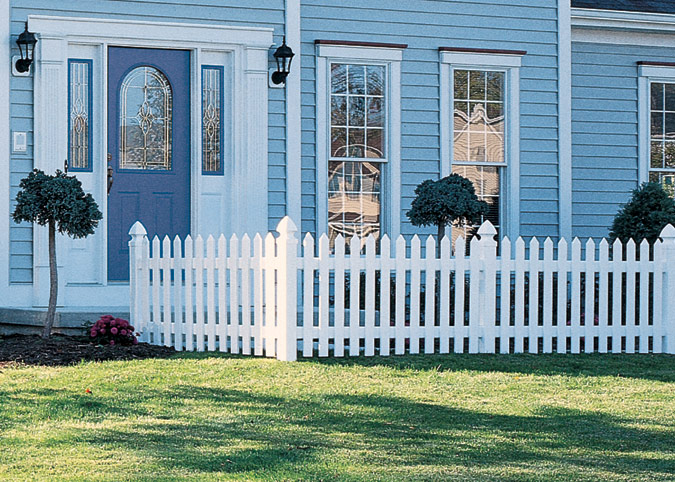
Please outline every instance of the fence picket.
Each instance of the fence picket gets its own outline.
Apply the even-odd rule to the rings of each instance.
[[[215,321],[216,323],[215,286],[215,240],[211,234],[207,239],[206,246],[207,254],[204,263],[206,271],[206,287],[207,309],[206,322],[205,326],[206,330],[207,346],[208,351],[215,351],[216,347],[216,342],[215,338],[216,328]]]
[[[242,306],[241,317],[241,322],[237,342],[241,337],[241,353],[249,356],[251,348],[251,281],[250,277],[251,263],[251,240],[248,234],[243,234],[241,242],[241,258],[240,262],[241,274],[241,302]]]
[[[431,236],[427,237],[425,249],[425,261],[424,265],[425,277],[425,300],[424,323],[423,338],[424,336],[424,354],[430,354],[434,353],[435,345],[435,324],[436,302],[436,284],[437,274],[436,267],[437,263],[436,252],[436,240]]]
[[[649,337],[652,332],[649,323],[649,297],[650,271],[653,271],[653,265],[649,264],[650,250],[650,246],[648,240],[643,240],[640,246],[640,257],[639,284],[640,288],[639,295],[639,316],[637,321],[639,337],[639,352],[644,354],[649,352]]]
[[[514,333],[515,338],[514,349],[515,353],[522,353],[525,351],[524,342],[524,335],[526,331],[525,318],[525,275],[527,268],[527,261],[525,255],[525,242],[520,236],[516,242],[515,265],[515,292],[513,301],[515,308]]]
[[[527,330],[528,348],[528,353],[538,353],[538,349],[539,313],[539,279],[540,263],[539,259],[540,253],[540,245],[538,239],[534,237],[530,240],[529,253],[529,260],[528,279],[529,283],[528,296],[528,326]]]
[[[335,313],[334,320],[334,353],[336,357],[343,357],[345,345],[345,285],[345,239],[341,234],[336,237],[335,244],[335,296],[334,309]]]
[[[151,274],[152,293],[153,313],[151,329],[152,339],[152,344],[161,345],[160,331],[162,319],[160,296],[160,283],[161,275],[160,268],[161,264],[160,241],[158,236],[154,236],[152,243]]]
[[[168,236],[165,236],[162,242],[161,275],[160,279],[161,283],[161,289],[163,300],[163,315],[162,319],[163,323],[163,330],[162,334],[163,340],[163,345],[168,347],[173,345],[171,337],[172,331],[172,311],[171,288],[171,242]]]
[[[405,353],[405,342],[407,333],[405,325],[406,321],[406,304],[405,297],[407,262],[406,253],[406,242],[401,234],[396,240],[395,281],[396,279],[395,318],[395,355],[401,355]]]
[[[277,357],[276,342],[277,335],[276,324],[276,261],[276,241],[273,233],[268,233],[265,237],[264,260],[264,286],[264,323],[263,327],[264,349],[266,357]],[[238,320],[238,316],[234,319]]]
[[[263,356],[263,312],[264,308],[263,301],[264,284],[263,269],[263,240],[260,234],[256,233],[254,240],[254,258],[252,266],[253,270],[254,282],[253,286],[254,292],[254,324],[252,328],[252,332],[254,339],[254,354],[257,356]]]
[[[366,238],[365,267],[365,298],[364,302],[365,306],[365,356],[374,356],[375,352],[375,320],[376,288],[375,284],[377,267],[376,254],[376,241],[372,234]]]
[[[572,243],[572,252],[571,275],[572,282],[571,295],[571,315],[569,319],[571,336],[571,352],[575,354],[580,353],[580,349],[581,327],[580,323],[581,311],[581,274],[583,271],[583,265],[581,259],[581,243],[579,239],[575,238]]]
[[[586,243],[585,250],[585,272],[584,295],[585,293],[583,318],[584,322],[583,335],[584,333],[584,353],[592,353],[594,350],[594,342],[595,304],[595,244],[593,239],[589,238]]]
[[[205,350],[204,341],[205,341],[204,328],[204,316],[205,312],[204,303],[204,244],[202,236],[198,235],[194,244],[195,255],[194,259],[195,265],[195,282],[196,286],[195,295],[196,321],[195,329],[196,341],[196,350],[201,352]]]
[[[558,244],[557,265],[557,296],[556,319],[556,349],[557,353],[567,353],[568,316],[567,312],[568,290],[568,275],[570,268],[568,258],[568,242],[564,239],[560,239]]]
[[[505,237],[502,241],[501,246],[501,258],[499,266],[501,275],[500,280],[500,315],[499,338],[500,348],[499,352],[503,354],[509,353],[509,334],[511,331],[511,273],[513,269],[511,258],[511,243],[509,238]]]
[[[238,338],[239,316],[239,307],[240,303],[239,298],[239,270],[240,242],[238,236],[232,234],[229,244],[230,250],[227,262],[229,277],[229,318],[226,331],[227,333],[225,340],[228,352],[238,354],[238,343],[235,342]]]
[[[441,240],[440,260],[439,258],[440,270],[440,292],[438,296],[440,306],[439,311],[439,318],[440,354],[448,354],[450,350],[450,335],[451,331],[450,322],[450,316],[451,294],[450,288],[451,284],[450,280],[451,272],[451,245],[450,238],[446,236]]]
[[[360,354],[360,339],[359,335],[360,327],[360,277],[361,272],[360,261],[360,252],[362,244],[358,235],[351,238],[350,249],[350,254],[349,258],[350,264],[349,293],[350,306],[349,329],[349,356],[357,356]]]
[[[461,235],[455,242],[455,258],[456,262],[455,275],[455,289],[454,308],[455,312],[454,323],[454,347],[453,351],[456,353],[464,353],[464,339],[466,332],[466,308],[465,304],[466,270],[466,242]]]
[[[330,273],[329,265],[330,257],[328,236],[324,233],[319,239],[319,334],[319,357],[327,357],[329,354],[329,334],[330,328],[329,309]]]
[[[542,301],[543,309],[542,331],[543,337],[543,353],[552,353],[552,341],[554,332],[553,325],[553,313],[555,309],[553,302],[553,274],[555,265],[553,259],[553,242],[549,236],[544,243],[544,259],[542,268],[543,272],[543,297]]]
[[[314,310],[314,260],[315,262],[314,254],[315,250],[314,245],[314,240],[310,233],[307,233],[303,241],[304,257],[304,265],[303,270],[304,274],[303,283],[303,327],[302,331],[303,337],[303,357],[312,357],[313,351]],[[344,244],[342,248],[344,251]]]
[[[392,337],[391,320],[391,296],[390,275],[392,263],[390,240],[386,233],[382,238],[380,244],[380,316],[379,321],[380,341],[379,356],[388,356],[390,353],[390,341]]]
[[[623,246],[618,238],[612,245],[612,263],[613,267],[612,274],[612,292],[613,296],[612,309],[612,353],[621,353],[622,349],[621,345],[623,296],[622,284],[623,286],[622,274],[625,269],[623,250]]]
[[[227,321],[228,315],[227,292],[227,240],[222,233],[218,239],[217,259],[216,263],[218,283],[218,324],[216,329],[216,333],[218,340],[218,350],[221,352],[227,352]]]
[[[626,245],[626,295],[625,310],[626,308],[625,324],[626,328],[625,333],[625,343],[626,353],[630,354],[635,353],[635,346],[636,320],[635,313],[636,271],[636,245],[633,239],[630,239]]]
[[[192,236],[188,235],[185,241],[185,261],[184,265],[185,271],[185,315],[186,319],[185,323],[186,341],[185,347],[186,351],[194,351],[194,308],[193,285],[193,272],[194,266],[193,249],[194,249]]]
[[[608,283],[610,269],[609,268],[609,245],[606,239],[603,239],[600,244],[599,253],[599,262],[598,266],[599,276],[599,285],[598,300],[599,304],[598,323],[599,353],[607,353],[611,348],[608,344],[608,338],[610,334],[609,322],[608,318],[609,312],[609,281]]]

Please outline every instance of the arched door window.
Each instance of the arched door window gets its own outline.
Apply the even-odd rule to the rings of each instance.
[[[124,169],[157,170],[171,170],[172,158],[172,91],[170,83],[163,73],[150,65],[133,68],[123,79],[120,92],[120,145],[119,168]]]

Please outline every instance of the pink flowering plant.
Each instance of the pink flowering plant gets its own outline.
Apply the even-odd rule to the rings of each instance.
[[[134,327],[126,320],[120,318],[116,318],[111,315],[104,315],[90,327],[89,335],[92,342],[103,345],[116,345],[129,346],[138,344],[137,333],[134,333]]]

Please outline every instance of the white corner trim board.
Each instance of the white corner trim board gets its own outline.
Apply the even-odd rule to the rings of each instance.
[[[573,219],[572,204],[573,193],[572,182],[573,172],[572,163],[572,31],[569,0],[558,0],[558,102],[559,106],[558,123],[558,153],[559,159],[558,174],[559,196],[559,236],[566,239],[571,239]]]
[[[0,179],[0,289],[8,295],[9,281],[9,261],[10,243],[9,239],[10,183],[10,107],[10,73],[11,69],[10,58],[11,26],[10,13],[10,0],[0,0],[0,172],[5,173]],[[5,302],[9,302],[8,298]]]

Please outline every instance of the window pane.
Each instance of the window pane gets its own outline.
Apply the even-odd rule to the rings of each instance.
[[[658,83],[652,83],[651,86],[651,106],[652,110],[663,110],[664,100],[664,84]]]
[[[384,111],[383,98],[375,97],[377,98],[369,98],[368,101],[367,126],[371,127],[383,127],[384,117]]]
[[[90,61],[76,61],[70,60],[69,66],[69,166],[75,170],[87,170],[91,169],[90,156],[90,110],[91,68]]]
[[[664,116],[663,112],[652,112],[651,117],[651,134],[653,139],[661,139],[663,136],[664,123],[663,122]]]
[[[384,95],[385,83],[385,68],[382,66],[367,66],[367,91],[368,95],[379,96]]]
[[[331,128],[331,157],[347,157],[347,128]]]
[[[120,98],[120,169],[171,170],[172,91],[168,79],[158,70],[149,66],[142,66],[134,69],[126,75],[121,85]],[[158,138],[158,131],[162,131],[161,142]]]
[[[202,150],[203,164],[202,168],[203,172],[222,173],[222,126],[221,122],[222,114],[221,98],[223,93],[222,86],[224,73],[222,68],[212,67],[202,67]],[[155,147],[161,148],[161,143]]]
[[[675,138],[675,113],[665,113],[665,124],[664,133],[666,138],[673,139]]]
[[[378,238],[380,234],[380,217],[381,205],[380,180],[381,172],[379,164],[359,161],[347,161],[343,162],[329,161],[328,226],[331,247],[338,234],[342,234],[346,239],[356,235],[364,238],[370,234]]]
[[[664,168],[663,153],[663,142],[651,142],[651,153],[650,157],[651,161],[650,164],[652,168]]]
[[[349,157],[365,157],[365,129],[358,129],[350,128],[348,136],[349,136]]]
[[[485,88],[486,76],[486,72],[482,71],[470,71],[469,78],[469,98],[472,100],[484,100],[486,95]]]
[[[367,129],[367,149],[365,157],[372,158],[383,158],[384,131],[381,129]]]
[[[349,94],[365,94],[365,66],[349,65],[348,69],[349,81]]]
[[[365,98],[363,97],[349,96],[349,107],[348,111],[349,121],[349,125],[352,126],[362,127],[365,126]]]
[[[666,168],[675,168],[675,142],[671,141],[666,141],[664,147],[664,164]]]
[[[342,96],[333,96],[331,100],[331,124],[334,126],[346,126],[346,97]]]
[[[487,93],[486,97],[488,101],[503,101],[503,96],[504,72],[486,72]]]
[[[345,65],[339,64],[331,64],[331,93],[343,94],[347,92],[346,83],[347,69]]]
[[[674,196],[675,192],[675,174],[665,172],[651,171],[649,175],[649,182],[657,182],[661,184],[666,192],[672,197]]]
[[[468,71],[462,70],[458,70],[454,72],[454,99],[459,100],[468,99]]]
[[[675,84],[665,84],[665,110],[668,111],[675,112]]]

